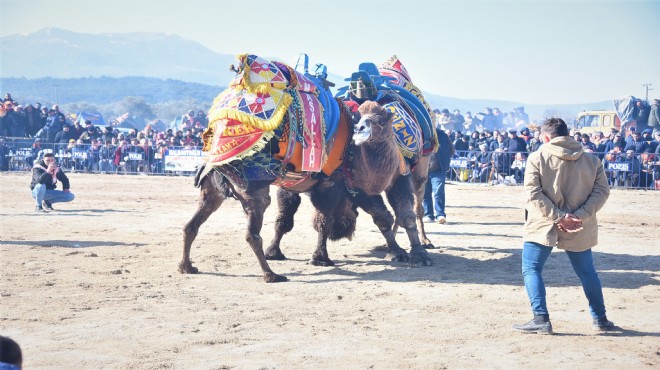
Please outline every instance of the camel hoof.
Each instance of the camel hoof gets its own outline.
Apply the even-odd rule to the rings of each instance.
[[[426,243],[428,244],[423,244],[423,247],[426,249],[436,249],[436,247],[431,243]]]
[[[194,267],[191,263],[184,264],[183,262],[179,264],[179,268],[178,269],[181,274],[196,274],[199,272],[198,268]]]
[[[332,260],[328,259],[323,259],[314,257],[308,262],[311,264],[317,266],[322,266],[327,267],[334,266],[335,264]]]
[[[266,260],[285,260],[287,259],[284,254],[280,251],[272,251],[268,250],[265,252],[265,256]]]
[[[285,282],[289,279],[285,276],[276,274],[272,272],[268,272],[270,273],[264,273],[264,280],[266,283],[270,283]]]
[[[408,254],[404,251],[402,249],[402,253],[399,252],[395,253],[390,252],[389,251],[385,258],[389,258],[391,262],[409,262],[409,258]]]
[[[432,266],[433,264],[431,259],[428,253],[422,245],[418,245],[411,248],[410,255],[411,256],[410,260],[410,264],[412,267],[425,266]]]

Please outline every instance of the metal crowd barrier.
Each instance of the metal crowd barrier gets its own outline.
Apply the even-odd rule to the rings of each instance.
[[[176,147],[159,148],[151,146],[147,153],[131,146],[128,151],[118,157],[115,156],[115,147],[111,148],[111,157],[104,155],[100,146],[95,150],[88,144],[71,147],[63,144],[43,143],[36,147],[34,139],[2,137],[0,141],[0,171],[30,171],[35,160],[47,152],[54,153],[60,165],[68,172],[82,172],[106,174],[130,174],[190,176],[194,174],[195,167],[201,163],[205,155],[200,148]],[[464,183],[478,183],[496,185],[523,185],[526,162],[526,156],[508,152],[493,151],[480,155],[478,150],[469,152],[458,152],[451,160],[447,180]],[[660,190],[660,159],[651,154],[645,154],[628,156],[624,153],[614,155],[610,153],[595,153],[602,161],[611,188],[649,189]]]
[[[508,152],[490,151],[480,156],[478,151],[473,152],[457,152],[450,162],[450,169],[448,173],[448,180],[463,183],[481,183],[495,185],[501,184],[506,185],[522,185],[524,180],[524,174],[526,166],[526,156]],[[616,154],[608,153],[592,153],[601,159],[611,188],[660,190],[660,159],[653,154],[639,154],[630,156],[623,153]]]
[[[53,153],[59,165],[67,172],[81,172],[105,174],[175,175],[180,176],[187,176],[194,175],[195,167],[201,163],[206,155],[197,147],[148,147],[146,151],[141,147],[129,145],[124,152],[117,154],[115,146],[98,145],[93,148],[91,144],[78,144],[74,145],[45,143],[36,144],[33,139],[13,138],[1,138],[0,143],[0,171],[30,171],[36,160],[42,158],[45,153]]]

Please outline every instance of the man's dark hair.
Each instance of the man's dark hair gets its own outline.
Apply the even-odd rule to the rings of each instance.
[[[45,153],[43,157],[45,158],[48,157],[54,157],[54,154],[50,153]]]
[[[0,336],[0,362],[9,364],[14,365],[20,368],[22,367],[23,358],[22,357],[22,353],[19,345],[15,341],[8,337]]]
[[[569,131],[567,126],[565,122],[560,118],[548,118],[543,124],[541,128],[541,133],[545,134],[552,138],[563,136],[569,136]]]

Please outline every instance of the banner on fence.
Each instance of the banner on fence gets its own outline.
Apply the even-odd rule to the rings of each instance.
[[[195,169],[198,165],[202,164],[207,154],[198,149],[167,149],[164,156],[165,171],[195,171]]]
[[[452,158],[450,161],[450,167],[453,168],[467,168],[468,166],[468,158],[464,157],[459,157],[461,158]]]
[[[609,162],[611,163],[607,163],[607,170],[610,171],[620,171],[629,172],[630,170],[630,163],[620,162],[622,163],[613,162],[615,163]]]

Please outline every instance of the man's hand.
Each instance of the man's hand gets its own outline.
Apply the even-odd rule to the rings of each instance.
[[[557,223],[557,227],[562,231],[570,233],[574,233],[583,230],[582,224],[582,220],[573,214],[571,213],[567,213],[564,218],[563,218]]]

